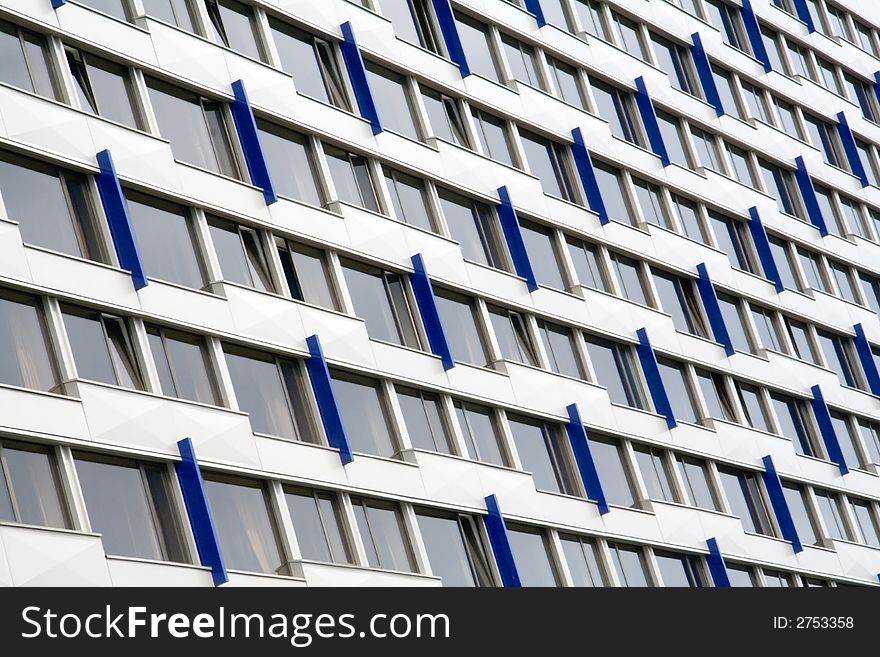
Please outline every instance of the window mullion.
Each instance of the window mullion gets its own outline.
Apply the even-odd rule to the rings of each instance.
[[[288,569],[288,575],[295,577],[303,577],[302,564],[303,555],[297,539],[291,515],[285,497],[284,491],[280,481],[273,479],[267,482],[269,509],[278,529],[282,557]]]

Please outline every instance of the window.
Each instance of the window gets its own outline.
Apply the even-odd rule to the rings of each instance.
[[[522,313],[494,306],[489,306],[488,310],[494,333],[503,359],[526,364],[537,367],[538,361],[528,327],[528,321]]]
[[[874,313],[880,314],[880,279],[863,272],[859,272],[858,277],[861,284],[862,292],[865,299],[867,307],[871,309]]]
[[[669,399],[674,417],[678,420],[691,423],[698,422],[699,414],[694,397],[689,385],[687,373],[684,364],[666,359],[658,359],[662,380]]]
[[[757,585],[753,569],[748,566],[727,563],[726,566],[728,577],[731,587],[756,587]],[[767,586],[773,586],[773,584],[768,583]]]
[[[744,118],[741,110],[740,105],[737,101],[737,92],[732,73],[718,66],[712,65],[711,68],[713,77],[720,100],[724,111],[740,119]]]
[[[275,292],[269,271],[269,265],[260,235],[256,230],[216,218],[208,217],[209,231],[220,265],[222,275],[225,280],[262,291]]]
[[[719,510],[719,506],[711,484],[707,465],[704,461],[681,455],[676,455],[676,462],[687,494],[692,505],[699,508],[713,510]]]
[[[705,586],[704,578],[700,559],[696,556],[666,552],[656,551],[655,556],[664,587],[701,587]]]
[[[647,567],[642,549],[637,547],[614,543],[609,543],[608,545],[612,560],[621,587],[646,587],[651,586],[648,576]]]
[[[793,172],[759,158],[759,167],[764,181],[766,192],[771,196],[776,199],[779,210],[784,213],[803,219],[804,217],[801,207],[800,198],[796,185]]]
[[[538,490],[574,495],[579,493],[574,474],[572,460],[563,431],[560,426],[542,421],[511,415],[508,419],[515,446],[524,470],[531,473]]]
[[[474,126],[481,145],[483,154],[488,157],[509,166],[514,166],[514,162],[507,124],[504,120],[482,110],[472,108],[472,114],[474,121]]]
[[[163,465],[74,452],[75,464],[92,531],[100,534],[105,552],[111,555],[154,560],[188,562],[183,544],[177,513],[172,498],[167,469]]]
[[[771,393],[770,397],[776,414],[780,434],[792,441],[796,452],[804,455],[820,457],[820,452],[816,449],[811,425],[810,415],[805,401],[786,396],[779,393]]]
[[[631,143],[644,147],[645,141],[641,131],[634,105],[632,94],[597,79],[591,77],[590,81],[596,105],[596,112],[609,123],[612,134]]]
[[[154,326],[147,326],[147,336],[161,386],[160,393],[164,395],[209,404],[218,404],[218,396],[210,364],[207,347],[203,338],[193,335]]]
[[[763,573],[765,582],[767,587],[781,588],[794,586],[791,576],[789,574],[773,571],[764,570]]]
[[[482,367],[489,363],[488,351],[477,320],[475,302],[467,297],[443,290],[434,290],[440,317],[455,361]]]
[[[646,288],[642,273],[642,268],[638,262],[616,253],[612,252],[610,258],[612,269],[616,272],[619,286],[623,297],[641,305],[648,305]]]
[[[399,220],[429,231],[433,231],[431,216],[428,206],[427,194],[424,182],[420,179],[383,166],[384,176],[393,205],[395,217]]]
[[[353,563],[352,554],[347,541],[341,512],[336,494],[314,490],[294,487],[284,489],[284,496],[291,518],[298,546],[303,559],[329,563]]]
[[[327,262],[323,252],[315,248],[295,243],[276,235],[275,242],[290,294],[293,299],[330,309],[337,309],[338,305],[331,281]]]
[[[193,14],[193,9],[187,0],[143,0],[146,14],[151,17],[165,22],[178,27],[191,33],[195,33]]]
[[[880,424],[867,419],[859,418],[858,423],[861,436],[863,441],[863,445],[871,463],[880,464]]]
[[[773,102],[776,108],[779,119],[780,126],[783,131],[799,139],[803,139],[803,134],[799,123],[797,119],[796,111],[794,106],[776,97],[773,97]]]
[[[814,289],[829,293],[830,287],[826,277],[821,255],[815,252],[799,247],[796,248],[806,284],[806,289]]]
[[[749,152],[746,150],[725,142],[725,147],[728,155],[732,176],[739,182],[750,187],[757,188],[757,184],[751,166]]]
[[[712,210],[707,213],[714,230],[715,238],[719,248],[726,253],[732,266],[754,274],[760,274],[760,270],[752,249],[752,244],[747,223],[727,216]]]
[[[607,40],[608,38],[602,16],[601,4],[596,0],[575,0],[574,4],[576,12],[580,20],[580,23],[585,32],[600,39]]]
[[[636,501],[630,477],[624,464],[622,451],[618,442],[608,439],[589,437],[588,440],[592,456],[608,503],[625,507],[632,506]]]
[[[48,391],[55,389],[58,382],[54,361],[50,351],[48,335],[39,299],[24,294],[0,289],[0,352],[4,355],[0,360],[0,383],[37,390]]]
[[[460,243],[464,258],[499,269],[506,269],[500,230],[489,207],[440,187],[438,193],[441,207],[452,238]]]
[[[663,37],[652,33],[651,37],[654,47],[657,63],[660,69],[667,73],[673,86],[678,89],[694,96],[701,96],[696,82],[692,63],[689,52],[684,46],[674,43]]]
[[[573,585],[577,587],[603,587],[607,585],[602,569],[599,562],[598,551],[596,544],[593,540],[577,536],[564,536],[560,537],[562,549],[572,580]]]
[[[426,0],[381,0],[381,12],[392,21],[395,33],[398,37],[427,49],[437,54],[442,54],[439,37],[436,32],[430,7],[430,2]]]
[[[816,364],[820,363],[809,334],[808,324],[785,317],[785,322],[786,326],[793,348],[795,357]]]
[[[823,519],[828,538],[839,540],[851,540],[850,534],[843,520],[843,511],[840,500],[839,495],[828,491],[823,491],[816,489],[814,491],[816,501]]]
[[[877,48],[873,36],[873,30],[868,26],[853,18],[853,23],[856,31],[856,35],[858,38],[858,45],[867,52],[872,54],[877,55]]]
[[[762,25],[760,29],[768,59],[771,65],[771,69],[783,73],[785,70],[782,60],[780,37],[777,32]]]
[[[679,220],[684,235],[690,239],[704,243],[708,243],[706,237],[701,220],[699,207],[697,203],[676,194],[671,195],[673,205]]]
[[[849,165],[844,156],[836,127],[810,114],[804,113],[804,120],[811,143],[823,153],[826,162],[839,168],[849,169]]]
[[[257,35],[256,21],[251,7],[233,0],[205,0],[205,4],[209,18],[213,37],[215,41],[254,59],[263,59]]]
[[[723,375],[698,368],[695,370],[696,378],[708,411],[708,417],[715,419],[721,419],[733,423],[736,419],[732,400],[728,394]]]
[[[645,446],[636,446],[634,450],[636,461],[648,493],[648,499],[672,502],[676,502],[665,457],[661,450]]]
[[[856,531],[856,540],[862,543],[880,548],[880,529],[878,526],[877,519],[873,504],[869,501],[850,497],[850,504],[854,521],[854,527]]]
[[[341,264],[350,295],[354,304],[355,314],[365,320],[368,334],[372,339],[380,340],[416,349],[420,348],[420,342],[414,321],[404,277],[398,274],[377,269],[351,261],[343,260]]]
[[[567,158],[567,147],[520,128],[519,132],[528,165],[531,173],[539,178],[544,192],[552,196],[558,197],[570,202],[576,202],[575,194]]]
[[[798,535],[803,544],[809,545],[819,543],[818,532],[811,514],[808,509],[806,492],[802,486],[788,482],[782,482],[782,488],[784,497]]]
[[[41,35],[21,28],[5,21],[0,21],[0,81],[26,91],[57,100],[58,94],[51,70],[48,50],[45,38]]]
[[[620,170],[600,162],[594,162],[594,171],[603,201],[609,218],[618,221],[632,225],[637,225],[631,212],[624,188],[624,179]]]
[[[774,532],[770,517],[756,473],[736,470],[728,468],[719,468],[719,476],[729,504],[732,514],[740,517],[745,531],[773,536]]]
[[[437,452],[445,454],[452,454],[450,434],[444,419],[440,397],[434,393],[400,386],[396,386],[397,397],[410,441],[414,448]]]
[[[716,136],[693,126],[690,126],[690,131],[695,149],[695,153],[699,164],[706,168],[717,172],[724,173],[724,168],[721,164],[721,157],[718,149]]]
[[[662,191],[660,186],[637,178],[633,178],[633,184],[637,200],[641,209],[643,218],[647,223],[662,227],[667,227],[667,222],[662,197]]]
[[[414,563],[399,507],[395,504],[377,500],[369,500],[361,498],[352,498],[352,504],[357,524],[366,551],[369,567],[409,572],[415,571]]]
[[[606,387],[612,403],[622,404],[643,410],[649,409],[631,347],[592,336],[585,336],[588,353],[599,385]]]
[[[762,399],[759,388],[748,384],[737,381],[736,386],[737,394],[742,406],[746,423],[750,427],[767,432],[771,432],[770,424],[766,408]]]
[[[635,21],[628,18],[612,10],[611,12],[613,29],[616,35],[619,46],[638,59],[647,60],[645,49],[639,35],[639,24]]]
[[[748,109],[749,115],[753,118],[772,125],[773,123],[767,104],[767,95],[763,89],[746,82],[742,82],[743,96],[746,102]],[[792,135],[797,136],[796,132]]]
[[[472,148],[462,113],[459,101],[443,93],[419,84],[424,106],[432,132],[432,136],[466,148]]]
[[[580,285],[593,289],[608,291],[607,283],[600,264],[597,247],[592,244],[567,236],[566,243]]]
[[[269,18],[269,25],[283,69],[293,76],[295,86],[298,92],[347,111],[351,109],[336,49],[331,43],[273,18]]]
[[[501,41],[514,80],[524,83],[537,88],[543,88],[544,86],[538,74],[535,49],[505,34],[501,34]]]
[[[565,102],[580,109],[587,109],[585,100],[578,79],[578,71],[574,66],[570,65],[548,55],[546,56],[549,72],[552,80],[555,86],[557,96]]]
[[[262,484],[256,481],[233,478],[213,473],[203,473],[204,485],[225,562],[230,569],[271,574],[286,574],[286,558],[282,555],[276,528],[269,510],[269,500]]]
[[[742,314],[739,303],[737,299],[720,293],[718,296],[719,307],[732,344],[736,351],[746,352],[750,351],[750,342],[745,327]]]
[[[80,0],[81,4],[90,7],[95,10],[109,15],[121,21],[129,21],[128,4],[122,0]]]
[[[870,239],[870,231],[865,227],[862,216],[862,205],[850,198],[843,196],[838,196],[839,206],[841,213],[841,231],[846,234],[850,234],[857,235],[866,239]]]
[[[143,389],[142,378],[126,321],[120,317],[62,304],[61,309],[66,332],[72,349],[79,378],[135,389]]]
[[[79,257],[102,262],[107,262],[97,226],[97,215],[86,177],[76,173],[59,170],[53,166],[0,151],[0,192],[8,219],[17,222],[24,242]]]
[[[406,77],[367,61],[365,67],[369,84],[384,126],[412,139],[418,139],[418,133],[407,87]]]
[[[252,428],[255,432],[296,440],[314,443],[318,442],[313,433],[308,411],[306,407],[305,388],[296,364],[292,361],[277,358],[269,354],[256,352],[229,345],[224,345],[224,353],[238,404],[239,409],[249,414]]]
[[[733,47],[745,52],[749,52],[748,41],[739,8],[727,4],[721,0],[706,0],[705,6],[710,22],[721,31],[725,42]]]
[[[158,279],[192,288],[201,289],[205,283],[204,276],[197,253],[187,208],[134,192],[126,191],[125,196],[133,229],[145,270]]]
[[[836,67],[829,61],[817,55],[815,58],[819,75],[819,83],[827,89],[838,95],[843,95],[843,91],[837,73]]]
[[[454,405],[457,419],[467,448],[469,457],[482,462],[498,465],[506,465],[506,459],[502,451],[499,432],[492,409],[485,407],[460,401],[456,401]]]
[[[501,82],[498,70],[492,50],[489,28],[484,24],[456,11],[454,15],[456,26],[469,67],[475,73],[496,82]]]
[[[554,236],[550,229],[533,223],[520,220],[520,226],[522,235],[538,282],[551,288],[562,289],[566,288],[560,263],[556,253]]]
[[[698,298],[694,290],[694,285],[692,279],[686,279],[661,271],[653,270],[653,276],[660,303],[661,309],[670,314],[677,330],[708,339],[708,334],[703,319]]]
[[[333,388],[342,418],[353,451],[388,458],[395,456],[398,450],[394,439],[381,385],[377,380],[335,370],[330,371]]]
[[[756,330],[757,344],[755,345],[756,349],[763,348],[782,353],[782,339],[776,319],[776,313],[772,310],[760,307],[750,303],[751,314]]]
[[[65,50],[67,61],[70,68],[81,109],[134,128],[140,128],[140,123],[135,106],[129,73],[126,67],[68,46]]]
[[[583,378],[583,373],[574,343],[574,336],[569,328],[550,323],[543,320],[538,320],[538,328],[551,371],[575,378]]]
[[[844,73],[843,77],[845,86],[850,100],[859,106],[863,115],[866,119],[875,123],[880,122],[880,107],[878,107],[877,97],[873,92],[873,84],[856,77],[849,73]]]
[[[852,339],[820,330],[818,334],[818,340],[824,355],[827,366],[838,374],[841,385],[858,388],[860,383]]]
[[[777,268],[783,286],[787,289],[798,289],[796,281],[789,249],[786,242],[776,237],[770,236],[769,239],[770,251]]]
[[[852,303],[859,303],[856,294],[856,290],[851,271],[847,266],[833,260],[829,260],[830,270],[836,283],[841,298]]]
[[[427,553],[432,574],[441,577],[443,586],[452,587],[488,587],[494,585],[486,550],[474,520],[471,516],[459,515],[420,508],[416,513],[419,528]]]
[[[69,526],[66,509],[53,455],[48,448],[4,440],[0,445],[0,520],[4,521],[38,526],[63,528]]]
[[[324,202],[324,196],[320,186],[308,137],[258,119],[257,123],[259,139],[269,168],[272,174],[272,181],[278,194],[289,197],[310,205],[321,206]]]
[[[223,103],[207,99],[148,77],[147,84],[150,101],[158,123],[160,135],[170,141],[174,157],[184,162],[224,175],[237,178],[241,176],[233,151]]]
[[[658,127],[670,162],[685,167],[690,167],[689,158],[684,144],[679,124],[679,119],[662,111],[657,111]]]
[[[542,4],[542,9],[547,22],[563,29],[568,29],[568,23],[563,3],[563,0],[545,0]]]
[[[527,587],[554,587],[559,585],[559,580],[550,556],[549,542],[545,532],[537,528],[508,524],[508,538],[522,586]]]
[[[343,202],[375,212],[380,211],[372,177],[367,160],[364,156],[353,154],[325,144],[324,150],[338,199]]]
[[[812,68],[809,58],[809,49],[793,42],[787,39],[784,39],[790,65],[789,73],[793,76],[799,75],[799,76],[816,81],[816,76]]]

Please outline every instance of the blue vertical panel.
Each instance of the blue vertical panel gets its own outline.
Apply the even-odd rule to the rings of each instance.
[[[752,6],[750,0],[742,0],[742,7],[741,14],[745,27],[755,58],[762,63],[766,72],[770,72],[773,68],[770,60],[761,34],[760,27]]]
[[[51,0],[51,5],[53,9],[57,9],[64,5],[65,4],[65,0]]]
[[[575,164],[591,210],[598,214],[601,224],[608,224],[610,220],[597,180],[589,151],[586,145],[581,128],[577,127],[572,130],[573,143],[571,149]]]
[[[811,403],[816,421],[823,439],[830,460],[838,466],[842,475],[849,471],[834,428],[828,407],[825,401],[819,385],[815,385],[810,389],[813,396]]]
[[[438,23],[446,45],[447,52],[452,62],[458,65],[462,77],[468,77],[471,73],[456,25],[453,9],[450,0],[433,0],[433,4]]]
[[[772,252],[767,234],[759,215],[757,207],[753,206],[749,210],[750,219],[748,223],[749,228],[757,254],[761,263],[765,277],[773,283],[777,292],[784,291],[784,286],[776,265]]]
[[[109,149],[98,153],[96,157],[100,170],[96,180],[120,266],[130,271],[135,289],[146,287],[148,283],[143,267],[124,197]]]
[[[637,89],[635,98],[652,151],[660,158],[663,166],[668,166],[671,162],[661,134],[657,117],[652,101],[648,93],[644,78],[641,76],[635,79]]]
[[[854,135],[848,123],[845,113],[841,111],[837,115],[838,122],[837,126],[839,135],[853,174],[859,179],[863,187],[867,187],[869,184],[866,171],[860,157]]]
[[[816,30],[815,23],[807,5],[806,0],[793,0],[793,1],[797,15],[806,25],[809,32],[815,32]]]
[[[735,351],[720,308],[719,301],[705,264],[700,262],[697,266],[698,275],[697,285],[715,340],[723,346],[727,355],[733,355]]]
[[[876,71],[874,74],[875,83],[872,85],[879,104],[880,102],[880,71]]]
[[[796,166],[796,170],[795,174],[799,189],[807,211],[810,222],[819,229],[820,235],[824,237],[829,233],[817,199],[813,183],[802,156],[798,156],[795,160]]]
[[[229,579],[218,536],[206,493],[202,477],[191,439],[187,437],[177,443],[181,459],[176,465],[176,469],[183,498],[192,529],[201,564],[210,567],[215,586],[225,583]]]
[[[367,76],[364,62],[351,23],[346,21],[341,27],[343,38],[341,45],[342,55],[349,75],[361,116],[371,124],[373,134],[379,134],[383,129]]]
[[[709,570],[716,588],[726,588],[731,586],[725,563],[720,551],[716,538],[712,537],[707,540],[707,545],[709,552],[707,559]]]
[[[306,362],[307,368],[329,445],[339,450],[341,463],[345,465],[352,462],[354,458],[333,387],[325,357],[318,336],[313,334],[306,340],[310,355]]]
[[[880,374],[873,356],[873,353],[864,331],[863,327],[860,323],[854,325],[855,337],[854,341],[857,353],[872,394],[880,396]]]
[[[609,512],[609,507],[607,503],[596,466],[590,450],[587,434],[578,408],[576,404],[572,404],[566,407],[569,417],[569,422],[566,427],[570,443],[588,498],[597,504],[599,512],[603,515]]]
[[[717,117],[725,114],[722,101],[716,85],[712,71],[710,62],[703,46],[699,32],[694,32],[691,37],[693,43],[692,50],[692,56],[698,76],[699,76],[706,100],[710,104],[715,108]]]
[[[493,494],[486,497],[485,501],[488,512],[485,522],[491,546],[501,578],[503,587],[518,588],[522,586],[510,544],[506,526],[496,496]]]
[[[637,332],[639,342],[637,352],[654,405],[656,411],[661,415],[665,416],[668,429],[676,428],[677,424],[662,378],[657,360],[645,328],[641,328]]]
[[[235,100],[232,105],[232,112],[239,139],[252,182],[263,190],[264,199],[268,205],[278,201],[263,150],[259,140],[257,128],[253,113],[243,81],[239,79],[231,84]]]
[[[526,9],[531,13],[535,15],[537,24],[540,28],[547,23],[539,0],[525,0]]]
[[[411,279],[412,288],[420,313],[432,353],[440,357],[445,370],[451,369],[455,364],[448,341],[445,334],[431,283],[421,254],[415,254],[411,259],[414,269]]]
[[[781,531],[783,538],[791,542],[795,553],[801,552],[803,548],[784,495],[783,488],[771,456],[767,455],[762,459],[766,470],[762,473],[764,483]]]
[[[498,211],[499,218],[501,225],[515,269],[516,274],[526,279],[530,291],[538,290],[538,284],[526,249],[517,215],[511,201],[508,188],[504,186],[497,190],[501,202]]]

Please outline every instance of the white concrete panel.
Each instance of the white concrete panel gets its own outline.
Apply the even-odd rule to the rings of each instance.
[[[129,272],[102,265],[91,261],[74,258],[60,253],[46,251],[38,248],[24,247],[24,252],[31,275],[33,283],[49,290],[55,291],[66,296],[85,297],[113,306],[136,310],[140,305]]]
[[[44,151],[61,155],[94,165],[95,148],[88,129],[88,119],[83,113],[75,112],[64,106],[15,89],[3,86],[0,90],[0,114],[5,132],[4,136],[9,139]]]
[[[0,526],[0,536],[15,586],[109,586],[111,582],[100,536],[61,531],[26,527]]]
[[[12,221],[0,221],[0,275],[7,278],[24,281],[30,281],[32,277],[29,265],[22,242],[21,234],[18,225]]]
[[[147,561],[117,557],[106,557],[112,585],[118,587],[214,587],[212,577],[209,569],[201,567],[178,564]]]
[[[48,436],[63,436],[79,439],[87,439],[89,434],[81,402],[73,398],[8,386],[0,386],[0,405],[4,410],[0,423],[0,427],[9,430],[19,430],[38,433]]]
[[[308,584],[302,579],[289,577],[229,571],[229,581],[223,586],[230,587],[267,588],[303,588]]]
[[[302,567],[305,579],[309,587],[438,587],[442,584],[440,578],[421,575],[384,571],[353,566],[326,564],[311,562],[302,562]]]

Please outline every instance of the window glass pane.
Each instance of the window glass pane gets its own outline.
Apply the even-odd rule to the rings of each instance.
[[[588,34],[595,36],[601,39],[607,39],[603,22],[601,16],[601,4],[596,0],[575,0],[574,5],[582,27]]]
[[[110,355],[107,339],[105,335],[100,313],[67,307],[62,312],[66,331],[75,359],[78,377],[114,385],[118,384]]]
[[[645,587],[650,586],[644,556],[640,548],[625,546],[609,542],[609,548],[614,566],[621,586],[626,587]]]
[[[208,217],[210,235],[219,261],[224,279],[263,291],[274,291],[268,271],[268,264],[259,235],[252,229]]]
[[[853,368],[853,364],[847,351],[847,347],[842,337],[822,331],[818,331],[818,337],[819,343],[824,354],[826,363],[828,367],[836,372],[842,385],[852,387],[857,387],[857,380]]]
[[[501,34],[502,44],[510,69],[513,79],[535,87],[541,87],[541,81],[538,75],[535,59],[534,48],[520,42],[505,34]]]
[[[876,464],[880,463],[880,424],[864,419],[859,419],[859,427],[865,448],[871,462]]]
[[[780,340],[773,311],[751,305],[751,313],[754,324],[756,328],[759,345],[767,349],[781,352]]]
[[[351,554],[342,529],[342,518],[336,496],[328,493],[319,493],[302,489],[285,491],[285,498],[291,517],[298,545],[304,559],[326,562],[341,563],[351,563]]]
[[[663,383],[671,405],[676,420],[693,423],[697,422],[698,415],[683,365],[672,361],[659,360],[658,362]]]
[[[655,556],[664,587],[700,587],[704,585],[696,557],[657,551]]]
[[[565,289],[565,284],[559,261],[556,254],[553,235],[549,229],[529,222],[520,221],[521,231],[533,270],[539,283],[555,289]]]
[[[828,537],[839,540],[850,540],[849,534],[843,521],[839,498],[836,494],[823,491],[815,490],[815,498],[823,518],[825,529],[828,533]]]
[[[645,52],[639,34],[639,27],[637,22],[623,16],[612,10],[612,22],[619,41],[620,46],[630,54],[640,59],[646,59]]]
[[[361,156],[347,153],[337,148],[325,145],[324,149],[327,162],[339,200],[375,212],[380,212],[366,158]]]
[[[726,567],[731,587],[752,587],[756,586],[751,568],[742,566],[738,566],[730,564],[726,564]],[[768,582],[768,586],[773,586],[773,585]]]
[[[521,582],[524,587],[551,587],[558,586],[558,580],[550,558],[548,541],[545,533],[539,530],[525,527],[509,526],[508,533],[510,544]]]
[[[293,77],[296,88],[298,92],[344,109],[350,109],[335,49],[327,42],[283,22],[270,18],[269,23],[282,68]]]
[[[423,181],[418,178],[384,167],[384,173],[385,179],[393,205],[396,218],[408,224],[414,225],[429,231],[433,230],[425,187]]]
[[[482,545],[478,541],[476,532],[472,530],[469,537],[464,534],[464,523],[473,523],[470,519],[425,512],[418,512],[417,517],[420,532],[427,551],[432,574],[441,577],[443,586],[456,587],[490,586]]]
[[[738,395],[744,412],[747,424],[753,428],[768,432],[770,431],[770,427],[767,413],[761,400],[760,393],[758,388],[744,383],[737,382],[736,386]]]
[[[674,194],[672,196],[673,206],[677,213],[683,232],[688,238],[705,243],[707,242],[700,219],[698,205],[694,202]]]
[[[817,364],[818,360],[811,341],[809,337],[809,332],[806,324],[786,318],[786,324],[796,357],[803,360]]]
[[[585,101],[581,93],[578,78],[577,69],[574,67],[549,56],[547,56],[548,66],[558,95],[564,102],[582,109],[586,109]]]
[[[276,238],[276,244],[291,296],[295,299],[326,308],[336,309],[337,305],[331,284],[327,265],[324,255],[320,250]]]
[[[577,537],[563,537],[561,539],[562,548],[572,579],[573,585],[577,587],[602,587],[606,585],[598,559],[597,547],[593,541]]]
[[[39,390],[48,391],[53,389],[58,381],[54,363],[51,355],[43,315],[35,299],[14,293],[0,291],[0,383]]]
[[[459,195],[444,189],[439,189],[438,193],[442,210],[452,238],[460,243],[463,254],[466,259],[501,269],[503,264],[501,247],[494,226],[494,221],[488,208]]]
[[[831,411],[831,419],[835,434],[845,461],[851,468],[859,469],[862,465],[857,449],[856,444],[859,438],[853,432],[847,415],[839,412]]]
[[[662,451],[642,446],[635,448],[634,452],[639,469],[647,490],[649,499],[671,502],[675,501],[672,487]]]
[[[816,455],[812,442],[810,432],[808,428],[808,419],[806,407],[803,401],[794,399],[777,393],[772,393],[771,398],[779,426],[779,433],[792,441],[797,452],[803,454],[814,456]]]
[[[205,284],[191,231],[190,223],[186,209],[132,192],[126,192],[126,198],[129,214],[140,254],[146,271],[150,273],[151,277],[193,288],[200,288]]]
[[[323,202],[322,194],[319,188],[307,138],[303,135],[284,129],[262,121],[257,121],[259,140],[272,175],[272,181],[277,193],[290,197],[311,205],[321,206]]]
[[[488,357],[485,345],[478,326],[473,301],[467,298],[442,291],[435,290],[435,297],[440,317],[455,361],[478,366],[485,366],[488,362]]]
[[[423,102],[432,131],[433,136],[467,148],[471,147],[464,124],[463,119],[458,101],[437,91],[420,84]]]
[[[397,506],[389,503],[352,498],[352,503],[359,530],[367,553],[369,565],[374,568],[411,572],[414,568],[412,558],[401,515]]]
[[[588,336],[586,340],[588,353],[599,385],[606,387],[612,403],[623,404],[647,411],[647,403],[644,397],[643,390],[632,354],[631,348],[594,337]]]
[[[526,320],[520,313],[492,306],[488,307],[493,330],[503,359],[527,364],[537,366],[537,360],[527,327]]]
[[[455,18],[456,26],[468,64],[473,72],[497,82],[501,82],[492,53],[488,29],[485,25],[455,11]]]
[[[21,89],[33,92],[34,88],[26,59],[22,41],[19,37],[19,27],[2,21],[0,25],[0,81]],[[38,48],[38,52],[42,52],[42,48]]]
[[[737,351],[750,352],[750,345],[740,312],[738,304],[732,297],[727,297],[723,295],[718,295],[718,299],[722,317],[727,328],[729,336],[734,347]]]
[[[520,128],[519,132],[530,172],[539,178],[545,193],[570,201],[574,201],[574,195],[565,158],[565,149],[561,145],[524,130]]]
[[[829,261],[830,267],[842,299],[853,303],[857,303],[856,296],[849,268],[844,265],[833,261]]]
[[[515,445],[524,470],[531,473],[535,481],[537,489],[574,495],[576,491],[567,455],[559,428],[542,422],[519,417],[512,416],[508,418]]]
[[[638,262],[612,252],[610,255],[612,265],[614,270],[617,274],[618,281],[623,297],[638,304],[646,306],[648,305],[647,297],[640,267]]]
[[[697,368],[696,375],[710,417],[730,421],[735,421],[735,416],[732,404],[727,392],[722,375]]]
[[[500,447],[500,437],[492,412],[489,408],[459,402],[455,402],[456,414],[470,457],[479,461],[500,465],[505,465],[506,461]]]
[[[794,484],[784,483],[783,488],[784,497],[800,540],[805,544],[814,544],[818,542],[817,534],[810,514],[807,509],[805,494],[801,487]]]
[[[718,510],[718,505],[709,482],[709,474],[705,462],[680,455],[676,455],[676,461],[691,504],[699,508],[714,510]]]
[[[511,146],[509,140],[506,124],[504,120],[486,112],[473,108],[472,113],[474,120],[474,125],[482,147],[483,154],[492,159],[510,166],[514,166]]]
[[[83,59],[90,94],[94,97],[97,104],[96,113],[105,118],[133,127],[139,127],[132,101],[130,83],[127,71],[125,67],[89,54],[80,55]],[[70,60],[70,51],[68,51],[68,60]],[[86,105],[82,109],[89,109]]]
[[[880,530],[878,527],[875,514],[872,511],[872,503],[866,500],[858,500],[850,497],[850,501],[860,542],[876,547],[880,547]]]
[[[677,118],[662,112],[657,112],[658,125],[670,162],[677,164],[684,167],[689,167],[689,161],[682,140]]]
[[[698,308],[691,281],[682,279],[676,276],[654,270],[653,275],[662,310],[670,314],[677,330],[707,338],[706,331]]]
[[[772,529],[769,518],[755,474],[719,468],[719,476],[733,515],[739,516],[746,531],[768,535],[772,535]]]
[[[589,444],[592,456],[601,480],[606,498],[609,503],[622,506],[631,506],[635,503],[635,499],[629,477],[623,463],[621,449],[618,443],[589,437]]]
[[[736,101],[736,93],[732,75],[727,71],[716,66],[712,66],[712,74],[724,111],[733,115],[739,118],[743,118],[739,105]]]
[[[583,378],[580,362],[573,341],[573,336],[570,329],[549,323],[541,320],[538,325],[540,334],[551,370],[558,373],[577,378]]]
[[[252,11],[250,7],[234,0],[207,0],[206,4],[214,31],[215,40],[222,43],[230,48],[255,59],[262,59],[256,35],[256,27]]]
[[[370,268],[351,261],[343,261],[342,266],[345,278],[354,306],[355,314],[365,320],[368,334],[373,339],[385,341],[418,349],[419,343],[403,284],[399,275]]]
[[[144,5],[146,15],[163,21],[190,32],[194,32],[193,21],[191,11],[187,0],[142,0]]]
[[[266,494],[258,483],[233,482],[212,474],[205,474],[204,479],[205,488],[226,565],[232,569],[273,574],[284,574],[285,567],[278,543],[276,531],[268,510]]]
[[[348,429],[349,440],[353,451],[391,458],[396,452],[387,415],[378,382],[368,379],[338,372],[330,372],[334,391],[344,424]]]
[[[661,188],[657,185],[637,178],[633,178],[633,182],[636,194],[642,213],[643,218],[647,223],[663,227],[667,226],[661,198]]]
[[[161,383],[161,394],[209,404],[217,404],[217,396],[206,346],[203,338],[173,331],[165,331],[156,327],[147,327],[148,340]]]
[[[380,115],[384,126],[391,130],[398,132],[412,139],[419,139],[408,94],[406,90],[406,77],[377,66],[371,62],[366,62],[367,78]]]
[[[598,259],[597,248],[591,244],[567,237],[566,242],[580,285],[598,290],[607,291],[607,287]]]
[[[600,190],[609,218],[635,226],[635,222],[632,215],[623,190],[623,180],[619,170],[601,163],[594,163],[594,170]]]
[[[407,388],[396,387],[397,394],[408,435],[413,447],[447,454],[451,454],[450,439],[446,426],[442,418],[441,402],[439,397],[435,394]]]
[[[5,486],[15,497],[17,512],[16,521],[24,524],[62,528],[67,526],[66,514],[52,459],[49,453],[36,448],[18,448],[3,444],[1,455],[9,478]]]

